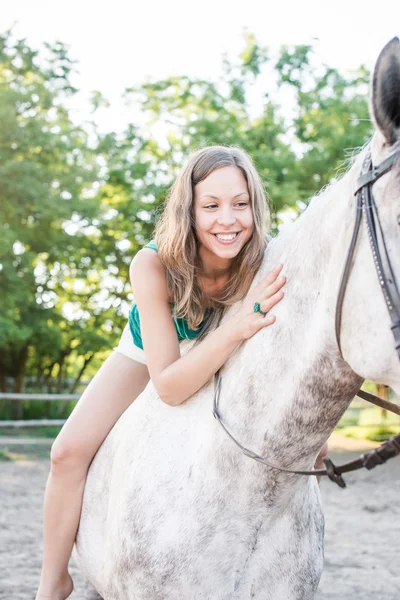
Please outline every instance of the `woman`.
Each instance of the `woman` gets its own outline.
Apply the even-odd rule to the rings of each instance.
[[[72,593],[73,583],[68,571],[68,563],[77,531],[87,470],[97,450],[119,417],[143,390],[151,378],[161,400],[172,406],[180,405],[203,386],[224,363],[240,343],[274,322],[275,317],[268,312],[283,296],[284,277],[279,275],[283,266],[278,265],[264,280],[247,294],[254,276],[261,264],[266,243],[265,229],[269,215],[262,184],[249,157],[240,149],[215,146],[202,149],[192,155],[174,184],[155,232],[155,240],[138,252],[131,264],[130,277],[136,303],[133,307],[119,345],[106,361],[87,388],[53,445],[51,453],[51,469],[46,489],[44,509],[44,549],[42,573],[36,600],[64,600]],[[247,296],[235,314],[221,324],[217,325],[224,308]],[[197,343],[184,357],[180,357],[179,340],[198,337]]]

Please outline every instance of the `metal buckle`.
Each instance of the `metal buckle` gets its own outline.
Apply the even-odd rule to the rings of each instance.
[[[326,468],[327,474],[330,480],[337,484],[339,487],[344,488],[346,487],[346,484],[341,474],[338,472],[336,467],[331,459],[327,457],[326,456],[323,460],[324,463]]]

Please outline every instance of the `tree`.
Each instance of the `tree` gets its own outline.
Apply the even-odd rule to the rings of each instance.
[[[295,175],[299,188],[299,199],[306,200],[347,168],[348,164],[343,158],[352,156],[353,152],[363,146],[371,136],[372,130],[368,108],[368,87],[370,75],[366,68],[362,66],[352,74],[345,76],[329,66],[319,64],[316,60],[311,45],[302,45],[282,48],[275,65],[279,85],[288,87],[294,92],[295,108],[291,124],[295,143],[299,149],[300,157]]]
[[[68,242],[76,247],[78,240],[70,239],[63,226],[66,220],[76,213],[91,217],[95,207],[88,195],[97,172],[95,156],[88,146],[88,135],[72,123],[62,102],[76,92],[68,82],[73,65],[63,45],[59,42],[52,47],[47,45],[47,60],[39,60],[38,53],[30,49],[23,40],[14,41],[9,31],[0,38],[0,226],[2,231],[0,251],[1,260],[0,283],[2,294],[2,313],[0,319],[0,370],[3,389],[6,375],[14,376],[16,392],[22,389],[24,371],[32,345],[39,347],[43,353],[55,358],[62,348],[62,335],[60,331],[61,314],[56,308],[55,280],[62,281],[62,265],[68,252]]]

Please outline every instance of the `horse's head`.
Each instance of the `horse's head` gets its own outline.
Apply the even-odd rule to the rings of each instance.
[[[400,345],[400,43],[398,38],[393,38],[382,51],[376,64],[372,80],[371,107],[371,116],[375,124],[375,131],[368,151],[372,161],[372,167],[364,159],[364,170],[370,169],[370,174],[364,177],[364,181],[371,180],[371,185],[363,188],[365,209],[357,211],[362,213],[358,238],[354,251],[353,265],[350,269],[341,313],[342,319],[339,339],[344,359],[360,377],[389,385],[400,394],[400,347],[396,352],[396,345]],[[362,200],[358,197],[353,200],[354,211],[352,221],[352,228],[356,220],[356,203]],[[371,211],[368,225],[368,209],[370,205],[377,207]],[[394,155],[396,159],[391,167],[389,157]],[[361,186],[357,173],[356,189]],[[375,250],[370,240],[376,237]],[[378,171],[381,164],[383,175]]]

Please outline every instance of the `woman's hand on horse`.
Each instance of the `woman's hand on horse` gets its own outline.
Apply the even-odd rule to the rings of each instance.
[[[275,320],[275,316],[267,313],[283,298],[284,294],[281,288],[283,287],[286,281],[285,277],[279,275],[284,265],[278,265],[256,286],[250,290],[236,314],[231,317],[235,331],[236,336],[242,341],[250,338],[262,328],[271,325]],[[255,312],[254,307],[257,302],[261,310],[265,315]]]

